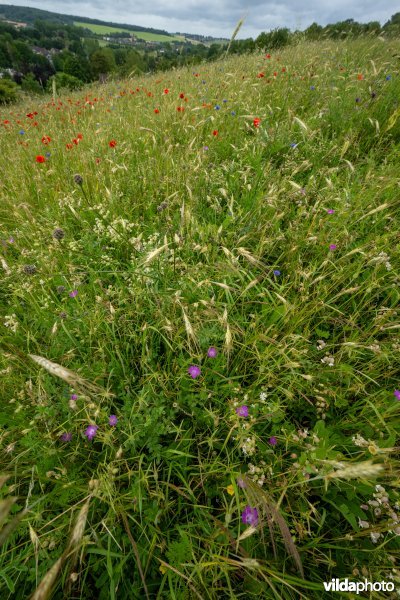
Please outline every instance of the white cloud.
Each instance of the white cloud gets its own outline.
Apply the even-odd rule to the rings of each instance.
[[[270,1],[266,0],[185,0],[184,4],[173,0],[115,0],[111,3],[107,0],[41,0],[37,1],[21,0],[12,0],[12,4],[19,6],[27,6],[72,15],[89,17],[117,23],[133,24],[167,30],[172,33],[176,31],[226,37],[230,37],[239,19],[244,16],[247,17],[238,37],[256,37],[261,31],[267,31],[276,27],[284,27],[304,29],[314,21],[322,25],[351,18],[359,22],[380,21],[383,25],[399,8],[398,0],[334,0],[308,0],[304,2],[293,0]]]

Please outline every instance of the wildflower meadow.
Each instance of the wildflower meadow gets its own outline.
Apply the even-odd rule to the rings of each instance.
[[[331,599],[323,583],[333,579],[387,583],[392,590],[342,597],[399,598],[400,502],[399,447],[400,425],[399,223],[400,211],[400,41],[376,37],[349,41],[299,42],[280,51],[259,52],[116,82],[92,84],[77,92],[28,97],[18,104],[0,106],[0,493],[0,600],[91,599]]]

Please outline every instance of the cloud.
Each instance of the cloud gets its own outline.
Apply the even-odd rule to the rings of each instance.
[[[383,25],[399,8],[398,0],[387,0],[383,3],[376,0],[310,0],[302,3],[297,0],[221,0],[185,0],[184,4],[173,0],[115,0],[111,3],[107,0],[41,0],[37,1],[21,0],[11,0],[14,5],[25,6],[78,16],[84,16],[107,21],[164,29],[172,33],[176,31],[226,37],[230,37],[239,19],[245,15],[245,22],[238,37],[256,37],[261,31],[267,31],[276,27],[288,27],[292,29],[304,29],[314,22],[324,25],[351,18],[359,22],[380,21]]]

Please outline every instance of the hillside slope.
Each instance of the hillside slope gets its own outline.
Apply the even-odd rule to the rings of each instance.
[[[400,433],[399,324],[399,184],[400,107],[399,41],[361,40],[354,42],[324,42],[290,47],[280,53],[256,54],[101,86],[93,85],[78,93],[1,109],[0,162],[0,310],[2,407],[0,425],[3,516],[0,597],[26,600],[39,585],[37,598],[62,597],[87,599],[200,598],[330,599],[323,583],[336,579],[383,581],[399,588],[400,515],[398,441]]]

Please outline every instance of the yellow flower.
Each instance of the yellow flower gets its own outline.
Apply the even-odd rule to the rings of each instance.
[[[227,486],[226,490],[229,495],[233,496],[235,492],[234,493],[234,488],[232,484],[231,484]]]
[[[162,574],[165,574],[167,570],[167,569],[164,565],[160,565],[159,569]]]

